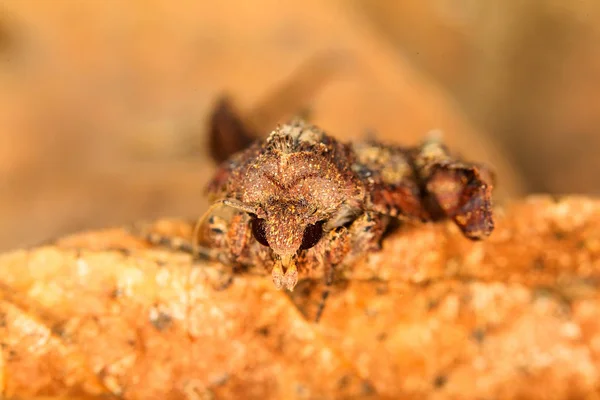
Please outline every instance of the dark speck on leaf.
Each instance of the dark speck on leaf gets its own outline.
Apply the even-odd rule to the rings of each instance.
[[[555,239],[560,240],[564,240],[568,235],[566,232],[557,230],[557,231],[554,232],[554,235]]]
[[[446,375],[444,375],[440,374],[435,377],[433,383],[434,387],[438,389],[443,388],[447,382],[448,379]]]
[[[342,389],[348,386],[351,380],[351,377],[347,375],[345,375],[341,377],[338,382],[338,388]]]
[[[159,331],[163,331],[167,329],[171,326],[172,322],[172,317],[168,314],[165,313],[161,311],[156,312],[158,313],[152,313],[150,319],[150,321],[155,328]]]
[[[259,335],[264,336],[268,336],[270,332],[269,328],[265,326],[264,327],[258,328],[256,331]]]
[[[366,381],[363,381],[361,386],[362,394],[365,396],[371,395],[375,393],[375,389],[372,384],[368,381],[364,380]]]
[[[475,328],[471,333],[471,335],[472,339],[478,343],[482,343],[484,340],[485,339],[486,333],[484,328]]]

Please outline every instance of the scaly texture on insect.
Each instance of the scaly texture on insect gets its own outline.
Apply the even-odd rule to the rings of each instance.
[[[379,248],[381,237],[394,220],[414,222],[432,221],[444,218],[451,218],[469,239],[483,239],[493,231],[491,199],[492,175],[484,166],[465,162],[452,157],[441,143],[432,140],[413,148],[406,148],[369,141],[345,144],[302,120],[296,120],[274,130],[266,139],[257,141],[245,150],[236,153],[221,164],[207,190],[216,210],[220,205],[231,210],[227,216],[209,215],[202,224],[200,244],[217,259],[231,265],[263,268],[271,272],[275,287],[293,290],[300,277],[323,276],[327,286],[333,282],[334,270],[349,265],[353,259]]]

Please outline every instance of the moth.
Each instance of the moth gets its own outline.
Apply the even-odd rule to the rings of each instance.
[[[382,236],[397,222],[422,222],[451,219],[469,239],[478,240],[489,236],[494,227],[492,211],[492,172],[482,164],[467,162],[451,154],[443,143],[434,138],[414,147],[406,147],[369,140],[348,143],[338,140],[312,124],[298,118],[277,127],[265,138],[254,139],[255,135],[227,100],[218,104],[211,118],[210,143],[213,156],[220,164],[206,190],[212,205],[196,226],[197,254],[238,269],[257,268],[270,274],[276,288],[293,291],[300,278],[322,278],[326,287],[316,317],[318,321],[337,270],[350,267],[357,258],[380,248]]]

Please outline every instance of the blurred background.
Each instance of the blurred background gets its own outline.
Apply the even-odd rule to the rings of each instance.
[[[0,0],[0,250],[32,245],[69,232],[167,216],[197,217],[208,207],[202,191],[214,168],[206,155],[206,120],[217,97],[227,92],[246,118],[265,132],[297,111],[308,108],[313,121],[339,138],[350,139],[372,134],[387,141],[414,145],[432,129],[442,130],[446,141],[467,158],[489,162],[498,172],[497,203],[535,192],[600,194],[600,1],[531,0],[319,1],[232,0],[217,2],[140,0],[136,1]]]

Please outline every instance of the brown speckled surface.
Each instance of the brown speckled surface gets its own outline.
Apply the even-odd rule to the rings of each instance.
[[[383,250],[346,273],[351,280],[333,292],[319,326],[305,320],[299,311],[319,293],[294,291],[298,309],[285,293],[274,290],[269,276],[237,276],[227,290],[216,290],[224,275],[220,265],[191,266],[188,255],[148,248],[118,229],[86,233],[65,238],[55,245],[8,253],[0,256],[0,386],[3,396],[111,392],[127,399],[156,398],[172,399],[225,398],[299,398],[366,397],[457,399],[505,398],[596,399],[600,385],[600,202],[583,198],[566,198],[557,202],[545,197],[526,199],[499,212],[497,229],[487,241],[473,243],[463,238],[455,227],[446,223],[403,228],[385,241]],[[189,232],[186,224],[177,221],[161,225],[163,231]],[[120,247],[128,251],[102,250]]]

